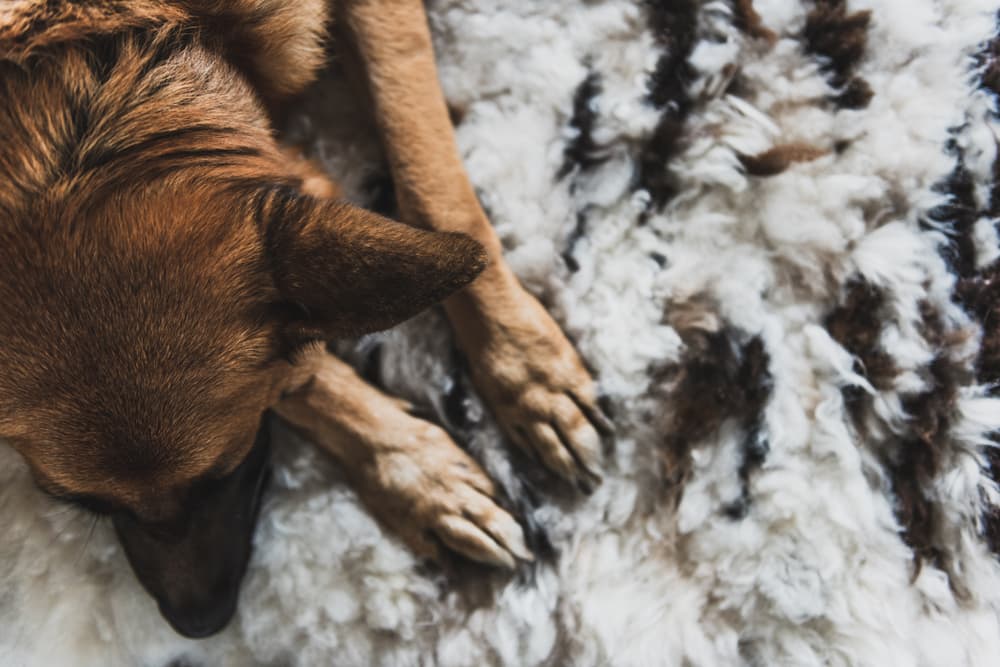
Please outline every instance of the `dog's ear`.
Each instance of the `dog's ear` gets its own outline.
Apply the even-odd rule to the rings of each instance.
[[[383,217],[342,201],[314,198],[292,190],[279,189],[271,192],[262,206],[261,224],[265,247],[274,280],[284,302],[293,306],[288,332],[292,340],[331,339],[385,329],[407,319],[470,283],[488,264],[482,245],[462,234],[424,231]]]

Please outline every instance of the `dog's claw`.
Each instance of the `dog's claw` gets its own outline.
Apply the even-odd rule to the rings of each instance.
[[[478,561],[511,570],[516,569],[516,561],[513,555],[494,540],[491,536],[469,521],[457,516],[445,516],[440,519],[437,534],[445,545],[456,552]]]
[[[462,520],[456,521],[454,517],[443,517],[441,523],[446,533],[451,533],[451,540],[439,531],[439,536],[450,548],[471,558],[510,569],[516,565],[515,558],[524,561],[534,561],[534,556],[527,547],[523,531],[520,525],[511,515],[497,507],[494,500],[477,489],[477,493],[467,495],[467,500],[462,512]],[[455,532],[467,525],[475,532]]]
[[[515,557],[522,561],[530,562],[534,561],[534,556],[527,546],[523,530],[519,523],[511,516],[505,512],[492,511],[488,516],[483,516],[479,522],[483,529],[492,539],[496,543],[502,546]]]

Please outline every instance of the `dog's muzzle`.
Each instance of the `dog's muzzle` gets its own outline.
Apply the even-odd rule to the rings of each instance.
[[[270,441],[269,416],[264,414],[255,443],[249,455],[229,476],[214,483],[180,524],[166,529],[161,525],[144,524],[130,515],[114,515],[113,524],[129,561],[141,584],[156,600],[162,615],[178,633],[190,638],[202,638],[217,633],[225,627],[235,613],[240,587],[251,552],[253,534],[264,489],[269,478]]]

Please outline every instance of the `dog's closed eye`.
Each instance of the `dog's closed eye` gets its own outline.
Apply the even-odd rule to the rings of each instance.
[[[39,489],[44,493],[54,499],[60,502],[70,504],[93,514],[101,516],[105,516],[113,514],[117,509],[113,504],[103,499],[97,497],[86,495],[70,493],[44,485],[38,484]]]
[[[70,496],[64,499],[64,500],[93,514],[101,516],[111,515],[116,511],[116,507],[111,503],[99,498],[88,496]]]

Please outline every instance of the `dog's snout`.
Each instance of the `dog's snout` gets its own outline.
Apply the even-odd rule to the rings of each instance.
[[[216,634],[225,628],[234,615],[236,608],[236,597],[234,589],[233,593],[208,604],[191,604],[176,606],[161,601],[159,607],[161,614],[179,634],[192,639],[200,639]]]
[[[198,494],[189,510],[177,524],[146,524],[125,513],[114,515],[112,520],[126,555],[140,582],[157,601],[162,615],[179,634],[191,638],[207,637],[223,629],[235,613],[241,581],[245,573],[252,549],[253,535],[263,491],[269,475],[269,425],[264,415],[255,443],[247,457],[234,471]]]

